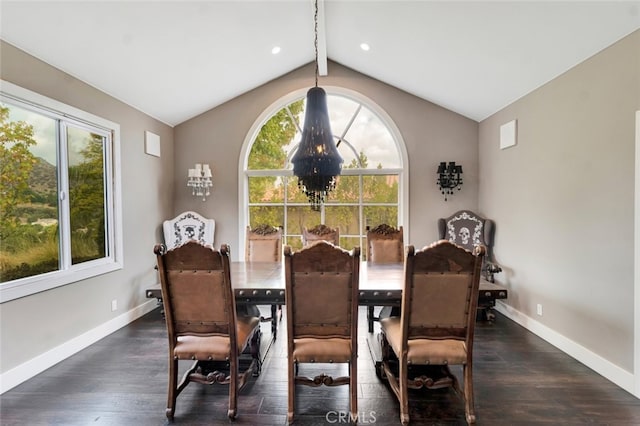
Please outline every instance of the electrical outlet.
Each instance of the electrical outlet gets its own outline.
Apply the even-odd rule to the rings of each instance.
[[[117,310],[117,299],[113,299],[111,302],[111,310],[112,312]]]
[[[538,316],[542,316],[543,314],[543,308],[542,304],[537,304],[537,314]]]

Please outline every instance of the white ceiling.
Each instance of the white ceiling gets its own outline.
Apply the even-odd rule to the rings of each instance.
[[[14,1],[0,0],[0,38],[15,46],[162,121],[173,126],[314,60],[313,5],[312,0],[214,1]],[[640,27],[640,1],[471,1],[323,0],[320,9],[320,55],[322,64],[325,41],[327,58],[475,120],[480,121],[600,51]],[[372,48],[367,53],[359,48],[363,41]],[[270,51],[277,45],[282,51],[275,56]]]

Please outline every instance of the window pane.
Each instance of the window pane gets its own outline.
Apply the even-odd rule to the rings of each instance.
[[[272,177],[249,177],[249,203],[282,203],[284,195],[283,194],[283,183],[281,177],[274,176]]]
[[[58,240],[58,217],[56,139],[56,121],[48,117],[10,104],[0,104],[0,271],[0,281],[4,282],[58,270],[60,254]]]
[[[359,192],[360,194],[359,180],[359,176],[348,176],[342,175],[337,178],[336,187],[329,195],[327,202],[342,202],[355,203],[359,202]]]
[[[285,167],[288,147],[292,144],[298,133],[298,127],[295,121],[299,122],[301,113],[303,108],[304,101],[301,99],[290,104],[273,115],[262,127],[252,146],[248,159],[248,170],[266,170],[281,169]],[[287,150],[283,149],[287,146]]]
[[[361,260],[365,260],[363,253],[363,249],[360,237],[342,237],[341,235],[340,240],[340,247],[346,250],[350,250],[354,248],[355,247],[360,247],[361,249]]]
[[[398,203],[398,175],[378,175],[372,176],[363,176],[363,202],[380,203]]]
[[[307,203],[308,199],[304,193],[301,190],[298,185],[298,178],[294,176],[286,177],[287,185],[287,202],[292,203]]]
[[[310,207],[305,205],[306,206],[291,206],[287,207],[287,235],[297,235],[301,236],[303,227],[311,228],[321,223],[321,219],[320,212],[312,210]]]
[[[387,224],[394,227],[397,227],[398,210],[397,206],[364,206],[364,212],[365,228],[368,226],[373,228],[381,224]]]
[[[67,141],[68,159],[70,223],[71,239],[71,252],[72,264],[76,264],[105,257],[106,253],[105,222],[105,197],[104,160],[105,138],[101,136],[79,128],[69,127],[67,131]]]
[[[275,227],[284,226],[284,209],[282,205],[277,206],[250,206],[249,210],[250,216],[250,225],[253,229],[260,225],[267,224]]]
[[[369,109],[363,106],[351,127],[345,137],[354,147],[358,153],[364,153],[367,161],[366,168],[399,168],[401,165],[398,150],[393,138],[388,129],[380,119]]]
[[[285,239],[285,240],[284,244],[287,245],[291,246],[293,251],[295,251],[300,250],[303,246],[302,238],[301,235],[288,235]]]
[[[360,231],[359,224],[359,206],[325,206],[325,221],[326,225],[332,228],[339,227],[340,235],[359,235]]]
[[[359,105],[359,103],[347,98],[340,96],[334,96],[327,94],[327,106],[329,113],[330,122],[332,133],[338,137],[345,133],[346,127],[356,112]]]

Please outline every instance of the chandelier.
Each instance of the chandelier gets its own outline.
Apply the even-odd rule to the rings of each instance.
[[[338,151],[334,141],[329,119],[326,96],[326,92],[318,86],[318,4],[316,0],[315,5],[314,23],[315,71],[315,85],[307,93],[304,123],[302,137],[295,154],[292,158],[294,176],[298,177],[298,186],[307,197],[312,209],[317,211],[325,201],[330,191],[334,190],[336,183],[336,177],[340,175],[343,160]]]

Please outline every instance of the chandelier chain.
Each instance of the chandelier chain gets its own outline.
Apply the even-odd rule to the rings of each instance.
[[[314,22],[314,38],[315,60],[315,87],[318,87],[318,77],[319,73],[318,56],[318,0],[315,0],[314,5],[315,3]]]

